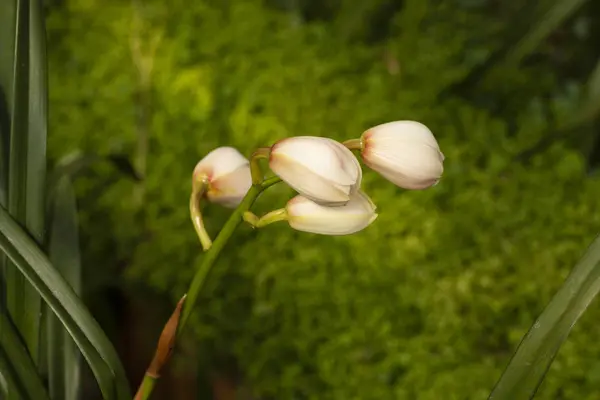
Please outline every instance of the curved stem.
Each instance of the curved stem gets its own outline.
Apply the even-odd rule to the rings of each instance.
[[[212,246],[212,241],[208,233],[205,228],[200,208],[201,199],[208,188],[208,180],[203,179],[197,184],[194,182],[189,206],[191,219],[204,251],[206,251]]]
[[[187,299],[182,314],[178,330],[178,336],[185,326],[192,312],[197,299],[211,269],[223,249],[233,234],[235,230],[241,223],[244,212],[248,211],[260,194],[267,188],[280,181],[280,178],[271,178],[260,184],[254,184],[250,189],[240,204],[232,214],[218,235],[209,251],[206,252],[202,263],[194,276],[187,292]]]
[[[249,211],[244,212],[243,216],[243,220],[255,228],[261,228],[272,223],[287,220],[288,216],[285,208],[281,208],[270,212],[266,214],[259,218],[253,213]]]
[[[263,180],[263,174],[259,162],[260,159],[265,159],[269,157],[271,149],[268,147],[261,147],[256,150],[252,155],[250,159],[250,163],[252,180],[253,184],[260,184]]]
[[[264,180],[261,184],[262,189],[263,191],[277,183],[281,182],[281,180],[279,177],[275,176]]]
[[[175,333],[173,333],[171,345],[174,345],[176,338],[180,336],[190,317],[207,277],[221,252],[237,228],[241,224],[243,214],[248,211],[260,194],[268,188],[281,181],[278,177],[272,177],[265,180],[252,186],[240,204],[232,214],[225,224],[212,245],[205,254],[202,264],[196,272],[185,296],[185,305],[180,301],[179,307],[183,306],[180,316],[177,314],[178,319]],[[149,398],[158,378],[151,369],[145,376],[134,400],[145,400]],[[199,192],[195,186],[193,192]],[[165,364],[168,358],[161,365]],[[159,348],[161,344],[159,339]]]

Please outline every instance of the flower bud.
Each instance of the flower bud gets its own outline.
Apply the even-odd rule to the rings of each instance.
[[[335,205],[342,205],[349,201],[351,195],[359,189],[362,177],[362,171],[358,161],[351,151],[340,143],[331,139],[321,137],[299,136],[281,140],[272,146],[269,161],[269,165],[272,171],[291,187],[303,196],[320,204]]]
[[[301,231],[327,235],[346,235],[354,233],[364,229],[369,225],[377,218],[376,207],[369,197],[361,191],[357,191],[351,195],[349,200],[345,205],[339,206],[326,206],[316,203],[301,195],[296,196],[289,201],[286,206],[286,218],[290,226],[294,229]]]
[[[252,184],[249,161],[237,150],[232,147],[219,147],[208,154],[197,164],[194,170],[194,180],[206,179],[208,182],[208,189],[205,194],[209,201],[231,208],[237,207],[242,200],[250,188]]]
[[[443,165],[444,157],[432,132],[423,124],[413,121],[396,121],[375,126],[364,132],[361,138],[362,156],[365,164],[399,187],[407,189],[425,189],[438,182],[443,172]]]

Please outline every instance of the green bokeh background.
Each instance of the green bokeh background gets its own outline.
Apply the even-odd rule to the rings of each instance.
[[[282,223],[257,231],[242,226],[220,259],[201,299],[186,342],[194,355],[178,361],[184,373],[192,363],[202,377],[217,372],[235,377],[258,398],[284,400],[477,399],[486,398],[520,340],[600,228],[600,182],[590,174],[586,156],[592,124],[578,128],[576,142],[557,140],[524,161],[517,156],[576,116],[586,95],[582,77],[589,63],[582,40],[572,38],[575,22],[568,26],[558,62],[555,42],[543,42],[533,62],[502,66],[465,92],[456,88],[492,54],[498,51],[529,15],[527,7],[483,1],[406,0],[401,2],[212,0],[168,1],[65,0],[50,7],[48,15],[51,123],[48,149],[54,162],[74,149],[97,154],[127,154],[144,178],[140,183],[123,178],[111,164],[96,164],[77,178],[88,292],[91,297],[109,285],[136,291],[141,287],[175,302],[183,293],[203,257],[187,209],[193,166],[215,146],[232,145],[248,156],[255,148],[292,135],[325,136],[340,140],[355,138],[372,125],[404,118],[423,122],[434,132],[446,157],[443,181],[427,191],[408,192],[395,187],[372,172],[365,172],[364,188],[380,209],[380,216],[369,229],[349,237],[328,237],[295,232]],[[538,399],[600,399],[599,308],[594,304],[577,326],[553,364]],[[294,193],[281,184],[268,191],[254,208],[259,214],[282,206]],[[213,206],[206,208],[206,223],[214,236],[230,212]],[[597,5],[584,10],[586,15],[600,16]],[[147,340],[154,341],[158,331],[151,331]]]

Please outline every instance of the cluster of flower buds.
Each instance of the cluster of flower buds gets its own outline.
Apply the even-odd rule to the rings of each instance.
[[[444,157],[433,134],[425,125],[412,121],[397,121],[376,126],[365,131],[359,139],[354,139],[341,143],[328,138],[304,136],[286,138],[255,154],[268,159],[268,164],[273,173],[298,193],[284,208],[269,213],[260,218],[248,211],[244,215],[244,220],[256,227],[261,227],[276,221],[287,221],[293,229],[327,235],[345,235],[354,233],[367,227],[377,218],[376,207],[369,197],[361,190],[362,167],[351,150],[358,150],[364,164],[401,188],[413,190],[425,189],[437,183],[442,176]],[[232,147],[221,147],[214,150],[198,163],[194,171],[195,196],[205,197],[211,202],[230,207],[238,206],[251,186],[254,174],[251,170],[251,163]],[[193,196],[192,203],[197,203],[197,198]],[[196,218],[201,218],[198,211]]]

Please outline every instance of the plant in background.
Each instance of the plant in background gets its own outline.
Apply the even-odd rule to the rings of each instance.
[[[79,268],[76,219],[75,200],[67,179],[60,176],[44,191],[45,170],[46,108],[44,29],[40,1],[0,0],[0,91],[6,103],[0,102],[0,247],[4,257],[0,277],[0,397],[10,399],[73,399],[77,397],[80,363],[72,345],[77,346],[94,373],[103,397],[107,399],[128,399],[130,395],[123,369],[114,349],[79,297]],[[269,148],[259,148],[248,161],[235,149],[219,148],[194,173],[190,210],[202,245],[207,251],[186,295],[180,301],[159,342],[156,356],[138,394],[146,397],[173,349],[176,335],[186,324],[208,273],[237,226],[244,221],[257,228],[285,220],[293,229],[328,235],[344,235],[366,229],[377,217],[374,204],[361,189],[362,171],[356,159],[347,149],[359,149],[364,163],[398,186],[410,189],[423,189],[437,183],[443,171],[443,157],[434,138],[423,125],[408,120],[375,126],[360,137],[341,144],[330,139],[309,137],[283,139]],[[527,334],[490,396],[495,399],[523,399],[533,397],[559,347],[600,289],[600,239],[597,239]],[[260,194],[282,180],[299,193],[283,207],[258,216],[249,210]],[[236,209],[213,243],[203,224],[200,203],[203,199]],[[549,31],[548,24],[541,24],[544,30],[534,29],[509,60],[520,60]],[[552,9],[551,20],[556,21],[585,1],[561,2]],[[596,113],[598,101],[592,99],[582,114],[574,118],[571,124],[580,123]],[[369,393],[377,399],[382,387],[389,388],[392,377],[377,373],[377,383],[384,376],[381,387],[369,387]],[[265,178],[258,163],[265,157],[276,176]],[[363,363],[378,357],[377,347],[365,347],[369,354],[359,354]],[[393,345],[389,351],[413,363],[410,355]],[[41,303],[47,320],[47,338],[37,310]],[[344,380],[337,386],[348,393],[357,387]],[[384,330],[389,327],[386,319],[373,323]],[[495,176],[493,168],[482,175],[485,180]],[[451,381],[461,381],[461,375],[451,371]],[[320,396],[319,390],[311,386],[309,396]],[[486,368],[485,361],[476,359],[474,366]],[[384,344],[397,344],[396,332],[391,332],[393,340]],[[43,233],[46,220],[50,221],[47,237]],[[562,263],[551,252],[550,262]],[[430,384],[431,371],[426,371],[426,385]],[[388,372],[404,365],[388,365]],[[494,140],[485,128],[484,139]],[[576,198],[572,203],[559,206],[579,206]],[[356,375],[356,382],[365,382],[364,377]],[[444,375],[438,373],[437,378],[443,385]],[[44,203],[51,218],[43,214]],[[533,256],[549,254],[543,249]],[[420,7],[424,1],[409,2]],[[470,208],[473,199],[464,200]],[[517,191],[519,202],[524,192]]]
[[[80,298],[82,286],[78,233],[77,205],[70,177],[81,168],[104,157],[76,155],[63,158],[49,174],[46,167],[47,115],[47,91],[45,27],[42,2],[38,0],[0,0],[0,283],[0,398],[8,400],[78,399],[81,395],[82,354],[95,377],[103,397],[126,399],[131,395],[123,366],[112,344]]]
[[[326,235],[348,235],[367,228],[377,217],[375,203],[361,190],[362,172],[360,164],[350,149],[358,149],[366,163],[396,185],[409,189],[425,189],[437,183],[442,176],[444,157],[431,131],[422,124],[412,121],[397,121],[377,126],[366,131],[361,138],[341,143],[325,137],[300,136],[284,139],[267,148],[258,148],[248,161],[233,147],[221,147],[212,151],[197,164],[193,172],[190,205],[190,215],[203,249],[208,252],[200,268],[195,275],[187,292],[163,331],[154,357],[136,394],[136,400],[148,399],[163,366],[167,362],[175,342],[175,336],[181,333],[193,310],[206,277],[226,244],[242,220],[257,229],[278,221],[287,221],[291,228],[301,231]],[[284,208],[274,210],[260,217],[251,212],[250,208],[263,191],[282,181],[297,191],[298,195],[288,201]],[[204,225],[200,205],[202,199],[229,207],[237,207],[213,243]],[[268,159],[268,165],[276,176],[266,177],[261,168],[259,159]]]

